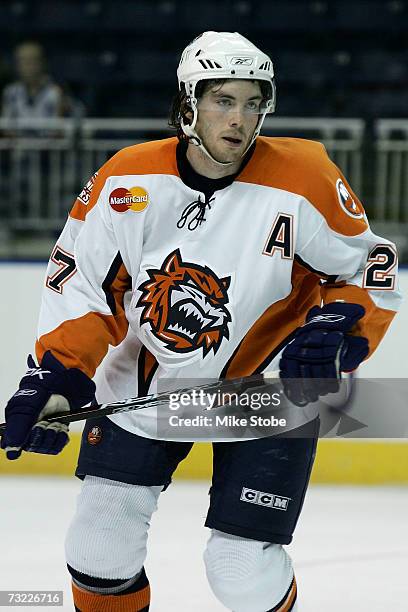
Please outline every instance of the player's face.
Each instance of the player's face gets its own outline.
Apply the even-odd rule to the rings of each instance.
[[[198,118],[196,126],[196,132],[202,140],[205,147],[216,160],[222,162],[235,162],[239,161],[250,142],[257,125],[263,97],[258,81],[236,80],[226,80],[222,86],[216,85],[206,90],[198,103]]]
[[[27,43],[20,46],[16,52],[16,67],[19,78],[24,81],[34,81],[42,76],[44,65],[43,57],[41,48],[36,44]]]

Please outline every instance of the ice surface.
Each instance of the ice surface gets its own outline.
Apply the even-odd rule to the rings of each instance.
[[[408,487],[310,487],[292,545],[287,548],[294,561],[299,589],[299,612],[305,612],[375,612],[408,610],[408,584],[406,578],[408,555]],[[35,607],[40,612],[46,612],[52,609],[72,612],[69,578],[65,568],[63,545],[65,531],[73,513],[80,482],[75,479],[31,478],[4,478],[0,480],[2,507],[0,534],[1,544],[0,589],[40,590],[48,589],[65,591],[63,608]],[[177,481],[160,497],[158,512],[153,516],[146,567],[152,586],[151,612],[216,612],[226,609],[213,598],[206,581],[202,555],[209,532],[203,525],[207,507],[208,483]]]

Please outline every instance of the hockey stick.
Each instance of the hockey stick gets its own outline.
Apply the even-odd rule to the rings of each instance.
[[[253,387],[258,387],[272,379],[279,379],[279,371],[271,371],[258,375],[245,377],[234,379],[221,380],[199,386],[148,395],[144,397],[136,397],[116,402],[110,403],[98,404],[89,409],[72,412],[67,412],[44,419],[49,423],[57,422],[67,424],[78,421],[85,420],[89,418],[96,419],[109,415],[156,407],[168,403],[173,395],[190,394],[201,391],[207,393],[212,391],[215,393],[221,391],[224,393],[228,393],[232,391],[237,394],[241,394]],[[5,433],[6,423],[0,424],[0,437]]]

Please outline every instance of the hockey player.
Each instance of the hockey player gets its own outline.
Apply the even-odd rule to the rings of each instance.
[[[297,380],[286,391],[300,406],[327,392],[327,388],[307,385],[307,379],[336,381],[343,371],[353,370],[376,349],[399,305],[395,246],[371,232],[362,205],[321,144],[307,140],[259,137],[265,115],[275,110],[274,74],[271,59],[238,33],[205,32],[184,50],[178,70],[179,93],[171,113],[179,137],[141,144],[121,150],[94,175],[78,197],[50,258],[35,350],[40,367],[30,358],[28,371],[6,408],[7,430],[1,442],[9,459],[16,459],[22,451],[58,454],[68,440],[66,428],[47,425],[47,415],[91,403],[95,393],[98,401],[108,402],[151,392],[162,378],[239,377],[279,367],[283,381]],[[76,475],[84,480],[76,511],[66,539],[66,554],[76,611],[148,611],[150,599],[149,582],[144,570],[148,525],[160,494],[169,484],[177,464],[187,456],[193,444],[156,439],[132,413],[124,413],[85,426]],[[315,438],[271,438],[214,444],[214,471],[206,525],[212,530],[204,556],[209,585],[221,603],[234,612],[295,611],[297,591],[291,560],[282,545],[290,543],[302,506],[315,453]],[[285,511],[245,501],[244,488],[281,495],[289,500]]]

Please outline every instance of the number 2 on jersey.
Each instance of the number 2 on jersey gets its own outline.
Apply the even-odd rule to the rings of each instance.
[[[387,290],[393,290],[395,282],[395,274],[391,272],[397,263],[397,255],[395,249],[390,245],[384,244],[374,246],[369,255],[368,260],[364,275],[363,287],[368,289]]]

